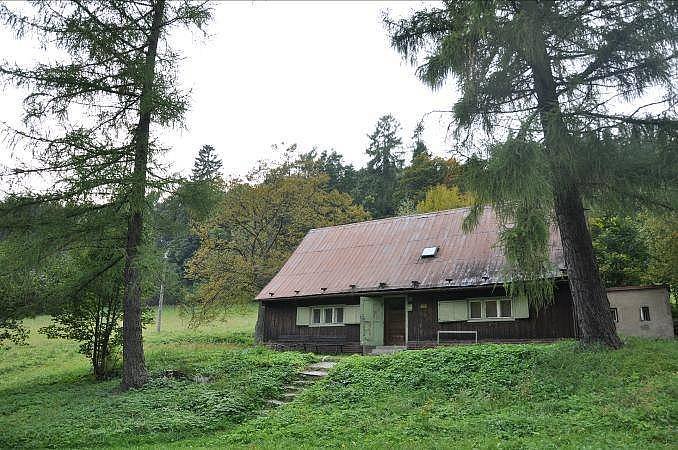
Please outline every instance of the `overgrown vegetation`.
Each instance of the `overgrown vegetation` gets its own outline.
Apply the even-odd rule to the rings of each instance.
[[[617,352],[600,349],[584,350],[573,341],[552,345],[485,345],[432,349],[376,358],[354,356],[342,360],[323,384],[309,391],[297,401],[272,415],[248,421],[228,433],[180,442],[177,446],[204,445],[274,448],[338,448],[345,446],[382,448],[672,448],[678,435],[675,425],[678,418],[677,388],[678,346],[673,342],[636,340],[629,340],[625,349]]]
[[[256,311],[253,306],[242,313],[193,330],[173,307],[166,311],[163,333],[147,332],[145,344],[151,379],[144,389],[120,393],[117,381],[94,382],[85,359],[77,353],[77,345],[67,340],[48,340],[34,333],[28,346],[0,349],[0,448],[42,447],[67,448],[87,446],[161,448],[173,447],[318,448],[366,447],[371,448],[671,448],[678,435],[678,346],[674,341],[628,340],[623,350],[583,349],[573,341],[550,345],[475,345],[406,352],[386,357],[342,357],[327,379],[306,390],[292,403],[262,414],[265,398],[281,395],[283,385],[315,357],[294,352],[280,353],[250,346]],[[26,323],[31,330],[48,323],[44,317]],[[194,382],[194,376],[207,377],[208,383]]]
[[[141,390],[121,392],[117,389],[119,378],[103,382],[94,382],[90,375],[86,360],[79,355],[76,343],[64,340],[47,340],[38,334],[33,334],[29,345],[0,350],[0,444],[0,448],[41,447],[123,446],[164,442],[226,429],[255,415],[264,407],[264,399],[279,395],[282,385],[314,358],[310,355],[291,353],[277,353],[258,347],[244,347],[250,343],[254,309],[244,316],[230,318],[220,324],[193,330],[186,329],[187,323],[171,308],[163,319],[167,331],[160,334],[148,333],[145,342],[152,380]],[[28,327],[34,329],[47,323],[47,317],[29,321]],[[197,375],[210,381],[204,383],[193,380]]]

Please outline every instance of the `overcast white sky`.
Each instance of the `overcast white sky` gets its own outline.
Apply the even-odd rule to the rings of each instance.
[[[403,137],[408,141],[416,124],[425,113],[438,109],[449,109],[457,95],[451,86],[434,93],[416,78],[413,67],[403,62],[398,54],[390,48],[381,20],[381,12],[388,8],[398,16],[421,6],[421,2],[250,2],[217,2],[214,20],[208,28],[210,35],[206,40],[199,35],[178,37],[178,42],[184,53],[182,82],[192,90],[192,107],[186,118],[186,129],[171,132],[163,138],[173,149],[168,156],[175,170],[188,173],[197,150],[203,144],[213,144],[223,159],[225,174],[244,174],[258,159],[271,157],[271,145],[277,143],[297,143],[305,149],[315,146],[339,151],[349,161],[361,166],[365,161],[366,137],[382,114],[391,113],[403,124]],[[448,119],[432,114],[426,121],[425,141],[436,154],[446,154],[452,143],[444,138]],[[1,58],[30,62],[34,48],[26,42],[16,42],[10,33],[3,29],[0,33]],[[5,89],[0,107],[0,119],[16,123],[21,111],[20,93]]]

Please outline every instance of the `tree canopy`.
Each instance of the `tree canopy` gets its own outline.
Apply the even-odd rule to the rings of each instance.
[[[676,201],[675,166],[666,168],[665,160],[674,160],[676,152],[676,99],[675,84],[678,9],[675,3],[649,0],[540,2],[498,0],[485,2],[468,1],[446,1],[440,6],[424,8],[403,19],[384,18],[394,48],[417,66],[419,79],[436,90],[450,77],[456,80],[462,95],[450,111],[461,143],[474,149],[482,135],[491,142],[473,155],[468,185],[478,205],[466,224],[472,225],[482,204],[492,205],[502,227],[500,239],[507,257],[514,293],[527,296],[538,304],[550,298],[552,289],[542,281],[551,270],[546,249],[549,225],[554,222],[558,225],[563,243],[568,276],[582,342],[601,342],[613,347],[620,347],[596,263],[584,212],[583,201],[613,198],[628,203],[668,205],[675,210]],[[637,164],[635,172],[625,163]]]

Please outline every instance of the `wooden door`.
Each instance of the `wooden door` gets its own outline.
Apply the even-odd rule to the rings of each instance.
[[[398,298],[396,299],[389,299],[385,300],[384,311],[384,345],[405,345],[405,298]]]
[[[361,345],[374,346],[378,346],[383,345],[384,335],[384,307],[382,298],[364,297],[360,297],[360,331]]]

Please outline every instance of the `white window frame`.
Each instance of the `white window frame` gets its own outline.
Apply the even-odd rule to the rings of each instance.
[[[640,321],[643,322],[648,322],[653,320],[651,318],[652,316],[650,312],[650,308],[649,305],[641,305],[639,309],[640,317]],[[645,319],[643,315],[643,308],[647,308],[648,314],[648,319]]]
[[[479,322],[502,321],[515,321],[514,312],[514,306],[513,299],[509,297],[494,297],[490,298],[474,298],[468,300],[468,318],[467,322]],[[491,301],[497,303],[497,313],[501,315],[501,301],[507,301],[507,300],[511,302],[511,316],[505,317],[486,317],[486,303]],[[481,303],[481,318],[471,318],[471,304],[475,302]]]
[[[345,307],[348,305],[318,305],[314,306],[310,306],[309,327],[324,327],[341,326],[345,326],[344,320],[345,314]],[[325,322],[325,309],[332,309],[332,323]],[[320,310],[320,323],[313,323],[314,310]],[[342,322],[337,322],[337,309],[344,309],[342,317]]]

